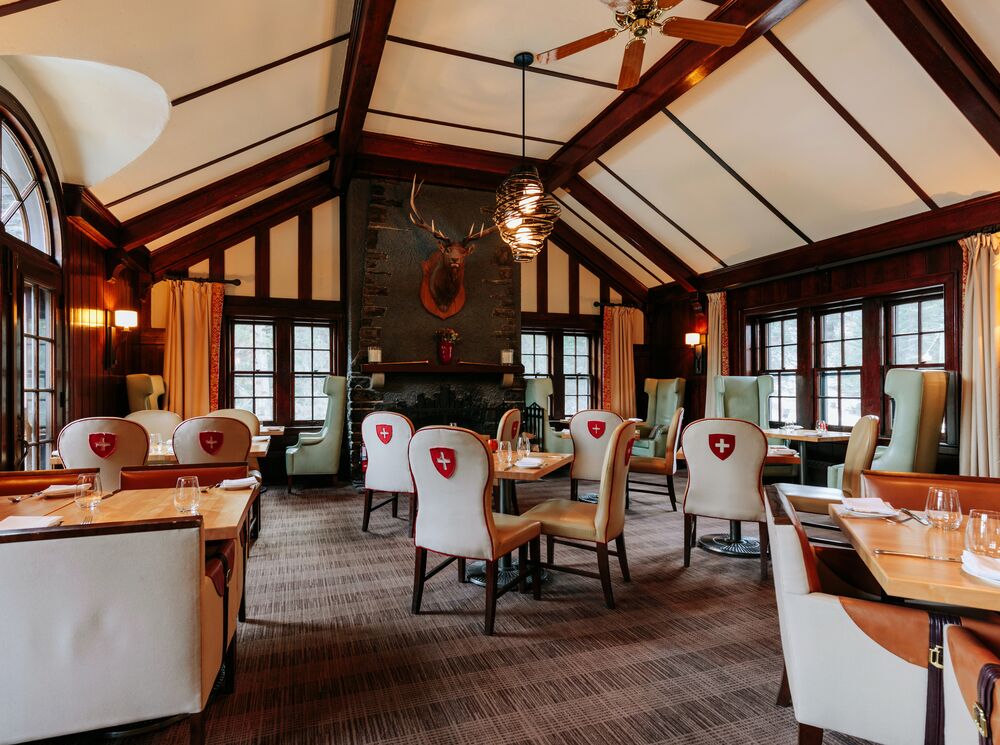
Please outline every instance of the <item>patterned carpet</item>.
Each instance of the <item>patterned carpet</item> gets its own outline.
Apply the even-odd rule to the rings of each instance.
[[[687,743],[795,743],[796,729],[791,711],[774,705],[781,672],[781,653],[772,583],[760,584],[757,561],[721,558],[698,549],[688,570],[682,569],[681,514],[671,512],[665,496],[637,495],[628,514],[626,533],[633,582],[624,584],[614,563],[611,567],[618,610],[605,610],[598,581],[560,573],[545,586],[542,602],[514,593],[499,599],[495,637],[482,636],[483,590],[458,583],[452,566],[428,582],[421,616],[410,615],[413,552],[404,519],[393,519],[387,507],[373,514],[370,534],[360,533],[362,498],[351,489],[307,489],[295,496],[275,487],[264,496],[264,532],[253,550],[248,579],[248,622],[240,627],[237,693],[216,698],[207,710],[209,743],[301,743],[450,745],[454,743],[527,744]],[[543,498],[568,495],[568,480],[556,479],[518,488],[522,510]],[[187,743],[187,726],[182,724],[132,742],[165,744]],[[557,546],[557,561],[592,569],[593,554]],[[830,733],[826,743],[856,742]]]

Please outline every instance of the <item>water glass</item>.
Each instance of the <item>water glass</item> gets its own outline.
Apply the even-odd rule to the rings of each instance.
[[[965,540],[966,548],[972,553],[993,558],[1000,558],[1000,512],[974,509],[970,511],[966,527]]]
[[[103,494],[99,474],[81,474],[77,479],[74,500],[78,507],[84,512],[85,522],[92,522],[94,513],[100,505]]]
[[[151,452],[157,454],[162,452],[163,443],[161,434],[157,433],[150,433],[149,437]]]
[[[521,434],[518,438],[517,443],[517,454],[519,459],[522,458],[527,457],[530,451],[530,446],[528,438],[525,434]]]
[[[958,490],[953,488],[931,486],[928,490],[925,511],[927,517],[933,527],[948,530],[957,530],[962,524],[962,515]]]
[[[499,446],[500,464],[506,468],[510,468],[514,461],[514,452],[512,443],[508,440],[499,442]]]
[[[177,479],[173,500],[175,507],[179,512],[196,514],[200,503],[200,488],[197,476],[184,476]]]

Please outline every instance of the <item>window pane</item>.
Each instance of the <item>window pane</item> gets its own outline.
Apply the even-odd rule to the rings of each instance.
[[[234,396],[239,397],[245,397],[252,396],[253,392],[253,379],[251,376],[241,375],[234,376]]]
[[[21,240],[26,240],[26,234],[23,210],[17,209],[5,224],[5,229],[7,233]]]
[[[246,410],[253,411],[254,409],[253,398],[234,397],[234,408],[244,409]]]
[[[797,348],[794,346],[785,346],[783,354],[783,369],[794,370],[797,366]]]
[[[23,345],[24,361],[23,367],[24,377],[24,388],[35,388],[34,382],[35,380],[35,359],[36,353],[35,338],[25,337]]]
[[[780,417],[779,399],[773,396],[769,401],[769,417],[771,421],[778,422],[782,421]]]
[[[330,365],[330,360],[329,351],[317,351],[312,353],[312,370],[316,372],[325,372],[329,371]]]
[[[920,362],[924,364],[944,364],[944,333],[934,333],[921,335],[921,355]]]
[[[313,327],[313,343],[315,348],[331,349],[331,333],[329,327],[324,326]]]
[[[311,328],[307,326],[296,326],[294,330],[294,345],[296,349],[300,349],[309,348],[312,343],[312,337]]]
[[[918,364],[918,338],[915,334],[908,336],[898,336],[893,339],[893,363],[897,365]]]
[[[253,344],[253,326],[248,324],[235,324],[234,331],[234,343],[236,347],[251,347]]]
[[[782,357],[781,358],[782,347],[769,347],[767,350],[767,362],[766,360],[767,369],[772,370],[776,370],[781,369]]]
[[[914,333],[918,331],[918,303],[907,303],[898,305],[893,308],[893,334],[899,334]]]
[[[299,421],[304,421],[312,419],[312,415],[311,398],[296,398],[294,406],[294,418]]]
[[[781,398],[780,401],[780,407],[779,418],[775,421],[788,422],[796,422],[796,411],[794,399]]]
[[[50,341],[38,340],[38,373],[37,388],[51,388],[54,384],[51,377],[52,357],[52,345]]]
[[[52,301],[52,296],[50,291],[39,289],[37,303],[37,323],[38,327],[37,332],[38,336],[52,338],[53,336],[53,330],[51,326],[52,311],[51,307]]]
[[[840,314],[831,314],[822,317],[822,338],[828,340],[840,338]]]
[[[794,398],[796,394],[796,380],[794,376],[790,375],[780,375],[779,392],[782,397],[790,397]]]
[[[774,346],[781,343],[781,322],[770,322],[766,324],[766,331],[767,345]]]
[[[255,396],[273,397],[274,379],[270,376],[258,376],[255,381]]]
[[[833,342],[822,344],[822,351],[821,366],[826,367],[838,367],[842,364],[841,355],[841,342]]]
[[[590,362],[588,357],[584,356],[576,357],[576,368],[575,372],[578,374],[585,375],[589,374],[590,370]]]
[[[535,353],[541,355],[547,355],[548,350],[547,339],[544,335],[538,334],[534,336],[534,343]]]
[[[522,334],[521,339],[521,354],[524,356],[532,353],[534,349],[534,340],[531,334]]]
[[[574,337],[570,336],[565,336],[563,339],[563,355],[573,355],[575,352],[575,341]]]
[[[788,319],[783,322],[783,329],[784,343],[793,345],[797,343],[797,321],[794,319]]]
[[[271,325],[265,324],[259,324],[254,326],[255,332],[255,338],[254,342],[256,347],[273,347],[273,329]]]
[[[262,371],[273,371],[273,351],[269,349],[257,349],[255,352],[255,361],[256,369]]]
[[[853,310],[844,313],[844,338],[860,338],[862,335],[862,315],[860,310]]]
[[[25,201],[24,212],[27,223],[27,241],[36,248],[47,253],[49,252],[49,239],[47,218],[42,200],[40,187],[36,184]]]
[[[262,421],[268,421],[273,420],[273,399],[269,398],[256,398],[253,410],[257,417]]]
[[[844,354],[843,365],[860,367],[862,364],[862,341],[859,339],[844,341]]]
[[[860,374],[854,373],[846,373],[841,376],[841,395],[847,397],[855,397],[860,398],[861,390]]]
[[[933,331],[944,330],[944,313],[943,298],[922,301],[920,305],[921,309],[921,331]]]
[[[0,143],[0,155],[3,171],[9,176],[18,192],[23,195],[27,192],[28,188],[34,180],[34,173],[20,144],[18,139],[5,123],[2,127],[2,143]]]

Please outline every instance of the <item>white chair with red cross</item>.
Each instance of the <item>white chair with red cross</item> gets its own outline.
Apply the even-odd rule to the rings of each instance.
[[[745,420],[708,418],[695,421],[686,427],[682,436],[682,445],[688,469],[688,481],[683,500],[684,524],[684,567],[689,566],[698,516],[740,522],[756,522],[760,530],[761,579],[767,578],[767,534],[764,501],[765,496],[761,478],[768,447],[766,437],[758,426]]]
[[[409,494],[409,514],[410,532],[412,536],[417,504],[415,489],[407,456],[409,444],[414,432],[414,427],[410,419],[403,415],[391,412],[380,411],[367,414],[362,423],[362,439],[368,457],[365,470],[363,531],[368,532],[371,511],[391,503],[392,516],[397,518],[399,493]],[[389,493],[391,497],[373,506],[373,495],[375,491]]]
[[[76,420],[68,424],[61,430],[57,442],[57,448],[64,467],[72,469],[99,467],[102,487],[106,492],[119,489],[121,467],[144,465],[148,456],[149,439],[145,428],[137,422],[115,417],[94,417]]]
[[[578,501],[579,480],[598,481],[602,480],[604,460],[614,431],[623,421],[622,417],[612,411],[588,409],[577,413],[571,418],[569,428],[573,444],[574,458],[570,470],[571,500]],[[584,501],[596,503],[596,494],[591,498],[586,494]]]
[[[247,462],[251,444],[251,434],[248,426],[238,419],[219,416],[204,416],[187,419],[175,428],[173,435],[173,450],[179,464],[186,465],[191,464]]]

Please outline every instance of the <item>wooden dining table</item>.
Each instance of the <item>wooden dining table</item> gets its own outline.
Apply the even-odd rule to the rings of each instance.
[[[830,505],[829,514],[887,594],[892,597],[996,611],[1000,611],[1000,587],[966,573],[960,561],[964,546],[965,516],[961,530],[946,530],[925,526],[912,519],[905,522],[888,521],[883,518],[867,518],[851,517],[843,505]],[[906,556],[880,554],[876,550],[885,550],[916,555]],[[932,556],[939,559],[923,558]],[[954,561],[940,559],[958,559]]]
[[[178,462],[171,443],[165,443],[158,447],[150,446],[147,458],[146,465],[176,465]],[[253,437],[248,458],[262,458],[266,457],[271,441],[271,435],[259,435]],[[55,468],[63,467],[63,463],[58,451],[53,450],[50,457],[50,467]]]
[[[807,465],[807,448],[809,444],[828,443],[846,443],[850,437],[850,432],[835,432],[803,429],[767,428],[762,430],[768,438],[784,440],[797,443],[799,452],[799,480],[801,484],[805,484]]]

